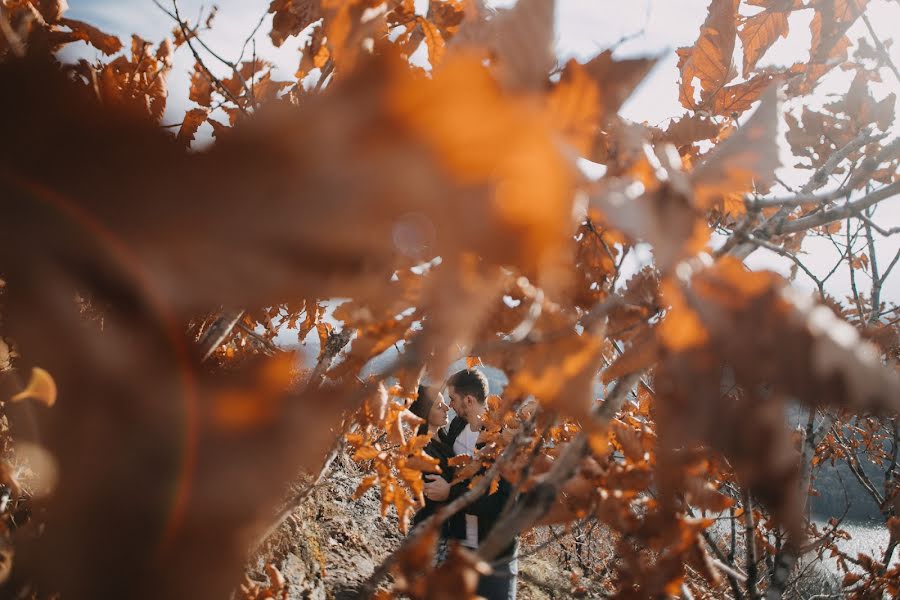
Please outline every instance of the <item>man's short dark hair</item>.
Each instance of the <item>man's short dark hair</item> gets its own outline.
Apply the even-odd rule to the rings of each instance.
[[[483,404],[486,400],[489,388],[487,379],[484,374],[477,370],[473,369],[464,369],[455,373],[448,379],[447,383],[448,387],[452,386],[456,392],[462,396],[471,395],[477,399],[479,403]]]

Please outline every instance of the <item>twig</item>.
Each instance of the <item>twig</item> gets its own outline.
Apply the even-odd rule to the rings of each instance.
[[[755,526],[753,516],[753,507],[751,497],[749,491],[745,491],[743,500],[745,529],[746,559],[746,566],[747,576],[746,581],[747,593],[749,600],[756,600],[759,596],[756,588],[757,570],[756,541],[755,543]]]
[[[890,56],[889,52],[875,32],[867,15],[863,12],[862,19],[868,30],[874,42],[880,58],[889,68],[900,83],[900,72]]]
[[[820,281],[803,263],[802,261],[793,254],[781,247],[767,241],[756,238],[751,234],[746,236],[747,241],[767,249],[779,255],[789,259],[808,275],[816,285],[819,291],[821,297],[824,297],[824,282]]]
[[[274,343],[262,336],[252,329],[244,324],[240,320],[236,326],[249,336],[261,344],[268,350],[276,353],[282,351]]]
[[[221,80],[214,75],[206,65],[199,53],[192,43],[192,37],[184,22],[181,18],[176,0],[173,0],[174,14],[163,6],[158,0],[153,0],[154,4],[161,10],[176,21],[186,43],[194,56],[196,62],[202,69],[211,82],[216,86],[219,91],[236,105],[240,110],[245,110],[241,105],[238,100],[224,85]]]
[[[226,340],[242,317],[244,313],[244,309],[226,309],[203,334],[199,342],[201,350],[201,360],[206,361],[218,347]]]
[[[869,217],[866,215],[861,213],[858,215],[858,218],[884,237],[888,237],[900,233],[900,227],[894,227],[890,229],[885,229],[881,227]]]
[[[857,215],[866,209],[884,200],[889,199],[900,193],[900,180],[877,190],[857,200],[849,202],[842,206],[827,210],[817,214],[781,224],[775,231],[776,234],[789,234],[824,225],[848,217]]]
[[[769,207],[793,207],[811,203],[825,203],[840,197],[848,193],[842,188],[819,196],[811,195],[814,191],[827,183],[828,177],[844,159],[867,144],[885,138],[886,134],[872,137],[870,128],[864,128],[855,138],[831,155],[825,163],[817,169],[798,194],[789,197],[759,198],[747,197],[746,202],[749,209],[757,209]]]

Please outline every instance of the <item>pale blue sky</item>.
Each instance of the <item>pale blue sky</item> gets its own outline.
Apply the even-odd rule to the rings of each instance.
[[[684,113],[677,100],[677,79],[675,48],[692,44],[705,17],[709,0],[558,0],[557,23],[557,49],[561,58],[575,57],[587,58],[612,45],[625,36],[643,32],[618,48],[618,56],[661,55],[659,63],[621,111],[624,117],[657,125]],[[125,43],[132,32],[154,43],[171,33],[173,22],[148,0],[70,0],[69,17],[85,20],[121,36]],[[203,37],[209,45],[228,58],[235,59],[242,42],[268,7],[269,0],[218,0],[219,11],[213,31]],[[776,42],[761,64],[790,64],[809,55],[811,11],[801,11],[790,17],[791,35]],[[193,58],[185,47],[176,52],[175,66],[169,80],[171,98],[164,119],[166,123],[177,123],[188,106],[187,93]],[[267,18],[256,37],[257,54],[275,63],[279,75],[288,79],[297,67],[299,39],[291,39],[280,48],[274,48],[268,39],[271,17]],[[900,3],[887,0],[871,0],[869,12],[874,28],[883,40],[894,34],[900,21]],[[838,255],[831,243],[823,239],[811,239],[803,248],[809,253],[807,263],[819,274],[829,271]],[[835,70],[819,88],[811,103],[818,104],[827,99],[829,94],[844,92],[849,85],[850,75]],[[773,268],[787,274],[790,262],[764,250],[759,250],[747,261],[753,268]],[[882,203],[877,212],[878,221],[886,227],[900,226],[900,197]],[[900,248],[900,236],[884,239],[876,233],[879,260],[886,264]],[[829,291],[840,298],[849,293],[849,273],[843,269],[831,277]],[[212,4],[198,0],[179,0],[182,15],[195,19],[200,7]],[[900,301],[900,275],[892,274],[885,290],[885,299]],[[877,85],[876,93],[879,98],[899,87],[894,76],[884,71],[884,83]],[[788,182],[804,182],[809,173],[785,167],[780,174]],[[81,44],[66,52],[90,58],[97,53]],[[848,32],[852,40],[868,35],[863,23],[859,22]],[[866,275],[860,272],[857,283],[862,291],[870,289]],[[900,64],[900,41],[891,48],[894,63]],[[796,279],[799,286],[812,289],[802,272]],[[208,65],[224,76],[227,69],[210,60]],[[199,134],[208,139],[210,125],[204,125]],[[500,7],[514,2],[499,0],[492,3]],[[161,0],[167,6],[171,0]]]

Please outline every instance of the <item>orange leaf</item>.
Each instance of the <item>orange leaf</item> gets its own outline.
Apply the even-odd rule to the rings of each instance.
[[[573,60],[568,63],[561,79],[548,96],[548,112],[554,125],[581,156],[587,154],[591,148],[597,132],[601,112],[600,95],[598,85],[587,73],[586,68]]]
[[[665,347],[674,351],[682,351],[704,345],[709,341],[709,335],[695,311],[688,306],[678,282],[668,279],[661,282],[661,289],[664,300],[669,303],[671,307],[666,316],[656,329],[660,340]]]
[[[742,26],[738,33],[742,43],[744,56],[743,67],[743,75],[745,79],[764,54],[774,43],[780,37],[787,37],[789,31],[788,16],[793,0],[781,0],[780,4],[744,19]]]
[[[76,39],[85,41],[107,55],[111,55],[119,52],[122,48],[122,44],[118,37],[107,34],[88,24],[74,19],[62,18],[59,23],[71,29],[72,34]]]
[[[586,72],[597,84],[599,89],[601,112],[607,117],[614,115],[638,85],[642,81],[657,62],[657,58],[645,58],[613,59],[611,50],[606,50],[583,65]]]
[[[709,209],[729,193],[743,193],[751,191],[755,185],[767,186],[774,180],[775,170],[779,165],[778,148],[776,141],[777,123],[780,111],[776,91],[773,87],[768,92],[761,105],[743,127],[718,146],[711,154],[691,175],[697,204],[702,209]]]
[[[189,99],[204,107],[210,107],[212,102],[211,98],[212,90],[212,85],[210,80],[200,63],[196,63],[191,78],[191,83],[189,93]]]
[[[741,113],[749,109],[759,98],[762,94],[772,83],[775,76],[769,73],[762,73],[745,82],[723,88],[713,97],[712,112],[717,115],[730,116]]]
[[[686,146],[699,141],[715,138],[719,132],[719,126],[713,120],[697,114],[692,115],[686,115],[679,119],[672,121],[664,132],[654,131],[654,141],[668,142],[678,147]]]
[[[439,30],[435,24],[421,17],[416,18],[424,34],[424,39],[428,49],[429,61],[433,69],[437,67],[443,59],[446,43]]]
[[[352,495],[352,499],[356,500],[366,493],[377,481],[378,479],[377,475],[369,475],[364,478],[359,485]]]
[[[679,62],[678,66],[682,76],[679,99],[684,107],[691,109],[696,109],[694,80],[699,79],[701,91],[701,104],[710,96],[714,94],[733,78],[732,57],[735,44],[738,0],[713,0],[710,5],[707,17],[700,30],[700,35],[693,46],[678,48]]]
[[[375,448],[371,446],[362,446],[355,452],[353,456],[354,460],[358,461],[371,460],[377,457],[380,452]]]
[[[195,135],[199,127],[206,121],[208,114],[208,110],[204,108],[195,108],[187,111],[178,132],[176,139],[185,146],[189,146],[191,141],[195,140]]]
[[[32,399],[49,407],[54,405],[57,397],[57,387],[51,375],[44,369],[37,367],[33,367],[28,385],[21,391],[10,398],[10,402],[16,402],[28,399]]]

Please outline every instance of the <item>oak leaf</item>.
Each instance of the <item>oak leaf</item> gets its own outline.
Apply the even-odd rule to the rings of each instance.
[[[272,26],[270,37],[274,46],[280,47],[288,37],[297,35],[309,25],[322,18],[323,14],[320,0],[272,0],[269,6],[268,12],[273,14]]]
[[[612,50],[605,50],[583,65],[585,70],[597,84],[600,92],[600,98],[601,110],[604,115],[609,116],[616,114],[624,103],[649,73],[656,64],[658,59],[654,57],[647,57],[620,59],[614,59]]]
[[[78,20],[64,18],[60,20],[60,24],[67,27],[71,30],[70,36],[72,41],[79,40],[85,41],[107,55],[112,55],[118,52],[122,49],[122,44],[118,37],[111,35],[105,33],[93,26]],[[64,32],[57,32],[57,34],[64,34]]]
[[[187,111],[177,134],[176,139],[185,146],[189,146],[191,142],[195,139],[195,135],[200,126],[206,121],[208,114],[208,110],[204,108],[195,108]]]
[[[693,46],[678,48],[679,61],[678,65],[681,75],[679,99],[685,108],[694,109],[698,106],[695,97],[694,80],[699,78],[702,104],[712,97],[734,77],[732,57],[735,45],[738,0],[713,0],[710,4],[707,17],[700,30],[700,35]]]
[[[665,130],[653,130],[653,141],[670,143],[677,147],[688,146],[696,142],[713,139],[719,134],[719,125],[710,118],[696,114],[687,114],[678,119],[673,119]]]
[[[196,63],[191,76],[191,81],[189,93],[189,99],[204,107],[210,107],[212,103],[211,95],[213,90],[212,82],[200,63]]]
[[[441,63],[444,55],[446,43],[438,27],[433,23],[419,16],[418,23],[424,34],[424,38],[428,51],[429,61],[433,69]]]
[[[747,81],[722,88],[713,98],[712,110],[714,114],[732,117],[739,114],[751,108],[752,104],[759,100],[765,90],[773,85],[777,74],[771,73],[760,73]]]
[[[795,4],[795,0],[776,0],[767,6],[765,10],[751,16],[742,18],[741,26],[738,32],[743,48],[743,75],[746,79],[760,59],[779,37],[786,38],[789,32],[788,16]]]
[[[727,194],[750,192],[756,186],[766,187],[774,181],[775,170],[779,165],[778,146],[776,142],[777,126],[780,108],[774,86],[769,91],[760,106],[743,127],[718,146],[691,174],[690,178],[698,206],[706,210],[724,199]]]

